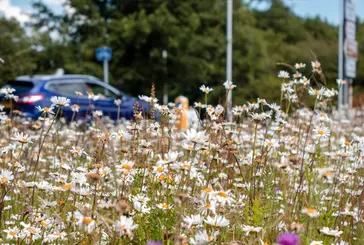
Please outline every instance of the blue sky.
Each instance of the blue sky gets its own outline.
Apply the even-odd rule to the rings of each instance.
[[[330,23],[338,25],[340,21],[340,0],[283,0],[297,15],[304,17],[314,17],[319,16],[325,19]],[[364,0],[354,0],[354,2],[356,7],[357,15],[362,22],[364,19]]]
[[[304,17],[312,17],[319,16],[325,19],[330,23],[337,25],[339,21],[340,16],[339,11],[340,6],[339,5],[340,0],[284,0],[287,5],[298,15]],[[17,18],[22,22],[27,19],[26,13],[31,12],[31,8],[32,0],[0,0],[0,9],[6,17],[13,16]],[[62,5],[66,0],[43,0],[48,6],[56,12],[60,12],[64,11]],[[364,19],[364,0],[353,0],[356,2],[356,6],[357,14],[362,22]],[[263,9],[269,6],[260,5],[258,8]],[[209,0],[202,0],[207,1]]]

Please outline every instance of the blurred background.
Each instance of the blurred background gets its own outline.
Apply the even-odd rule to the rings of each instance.
[[[16,0],[0,0],[0,57],[6,62],[0,65],[0,85],[11,79],[24,74],[54,74],[58,68],[63,68],[66,73],[87,74],[103,78],[102,64],[96,60],[95,49],[106,45],[112,49],[113,57],[109,64],[109,79],[111,84],[132,95],[150,94],[151,83],[155,83],[158,99],[162,99],[164,82],[168,84],[169,97],[174,98],[179,95],[185,95],[192,101],[197,101],[203,96],[198,87],[203,84],[207,84],[216,90],[209,98],[217,103],[224,92],[223,83],[226,79],[226,0],[48,0],[38,1]],[[291,63],[302,62],[307,64],[306,71],[310,72],[310,61],[314,60],[313,52],[321,63],[329,86],[334,87],[338,76],[338,26],[340,21],[339,0],[233,0],[233,82],[238,85],[233,97],[234,105],[261,97],[273,101],[279,100],[281,80],[277,79],[277,72],[286,67],[278,66],[278,62]],[[354,93],[357,97],[364,88],[364,1],[360,0],[357,4],[357,19],[356,36],[359,48],[359,54],[356,77],[354,81]]]

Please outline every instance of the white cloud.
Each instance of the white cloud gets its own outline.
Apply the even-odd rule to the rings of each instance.
[[[58,6],[62,6],[66,1],[67,0],[43,0],[44,3],[50,5]]]
[[[6,18],[14,18],[16,19],[22,24],[27,21],[29,20],[29,16],[27,13],[23,12],[21,8],[19,7],[13,6],[10,2],[10,0],[0,0],[0,10]]]

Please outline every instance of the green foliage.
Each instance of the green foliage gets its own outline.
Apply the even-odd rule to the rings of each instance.
[[[19,75],[28,73],[32,73],[35,68],[35,61],[33,57],[33,51],[31,45],[30,39],[25,35],[24,31],[19,24],[15,19],[7,20],[3,18],[0,18],[0,42],[1,46],[0,51],[0,58],[3,59],[5,63],[0,63],[0,72],[1,80],[7,80],[12,79]]]
[[[263,225],[264,221],[265,214],[264,210],[261,206],[260,200],[257,198],[256,200],[255,198],[252,209],[253,213],[252,219],[254,227],[255,226],[259,226]]]

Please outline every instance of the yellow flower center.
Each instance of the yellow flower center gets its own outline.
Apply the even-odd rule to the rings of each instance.
[[[325,174],[325,176],[329,177],[333,175],[333,172],[331,171],[327,171],[323,174]]]
[[[72,189],[72,184],[71,183],[67,183],[65,184],[64,184],[63,188],[68,190]]]
[[[84,217],[82,221],[83,224],[89,224],[93,221],[91,217]]]
[[[317,211],[315,209],[309,208],[306,210],[307,215],[308,214],[315,214]]]
[[[322,135],[326,134],[325,133],[323,130],[319,130],[318,129],[317,134]]]
[[[9,235],[14,236],[16,235],[16,232],[12,231],[11,232],[10,230]]]
[[[218,196],[225,198],[229,197],[228,196],[225,192],[218,192]]]
[[[183,167],[186,169],[189,169],[190,167],[187,163],[183,163]]]
[[[127,164],[123,164],[122,167],[124,169],[129,170],[133,169],[131,168],[133,167]]]

